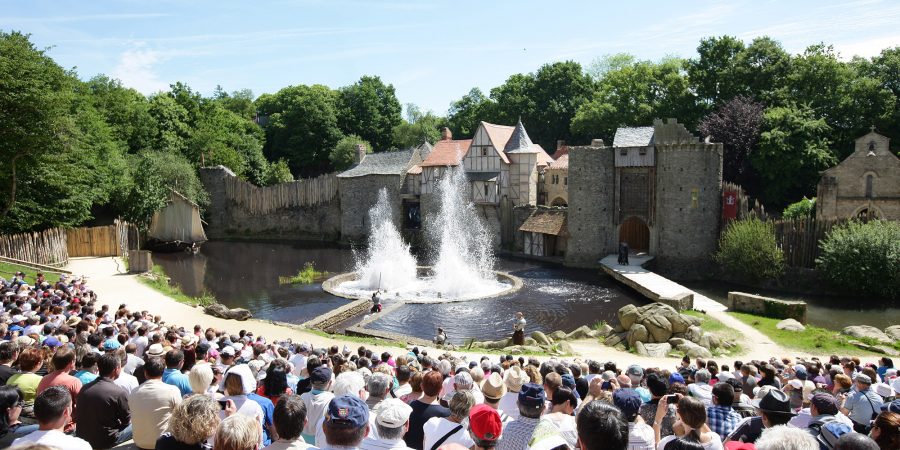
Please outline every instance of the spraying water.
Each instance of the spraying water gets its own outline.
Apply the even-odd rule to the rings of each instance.
[[[367,253],[364,258],[357,258],[355,270],[359,275],[359,280],[348,283],[347,288],[365,289],[371,291],[380,290],[395,291],[416,282],[417,265],[415,259],[411,254],[409,245],[403,242],[399,232],[393,222],[392,208],[388,200],[388,194],[386,189],[382,188],[379,192],[378,202],[374,208],[369,211],[370,225],[370,235]]]
[[[492,249],[492,240],[487,228],[479,218],[474,206],[467,198],[467,179],[461,166],[446,171],[437,187],[437,193],[440,198],[440,208],[429,229],[432,241],[437,243],[438,252],[436,260],[433,265],[434,278],[431,283],[433,289],[449,297],[463,297],[488,291],[497,283],[493,271],[494,261]]]

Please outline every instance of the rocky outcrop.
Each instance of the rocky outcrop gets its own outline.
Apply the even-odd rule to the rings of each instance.
[[[884,344],[892,344],[894,340],[884,332],[872,326],[864,325],[847,326],[840,332],[842,334],[858,338],[862,338],[873,339],[878,342]]]
[[[777,329],[791,331],[800,332],[805,331],[805,326],[798,321],[792,318],[788,318],[777,323],[776,326]]]
[[[884,333],[896,341],[900,341],[900,325],[895,325],[885,328]]]
[[[573,347],[567,341],[583,339],[603,339],[612,331],[612,327],[604,324],[597,329],[593,329],[587,326],[582,326],[568,333],[558,330],[547,334],[540,331],[535,331],[525,338],[525,346],[513,346],[511,338],[494,341],[473,341],[471,347],[491,349],[500,349],[510,354],[537,353],[546,353],[564,355],[570,355],[575,353]]]
[[[205,313],[213,316],[228,319],[243,321],[251,318],[252,314],[247,309],[241,308],[237,308],[231,309],[219,303],[214,303],[203,308]]]
[[[713,349],[720,347],[730,348],[733,344],[720,341],[716,336],[705,332],[699,327],[702,322],[699,318],[682,314],[672,307],[662,303],[654,303],[644,306],[626,305],[617,312],[617,316],[620,321],[619,325],[609,330],[604,341],[607,346],[633,348],[639,355],[665,357],[674,349],[687,354],[692,357],[711,357]]]

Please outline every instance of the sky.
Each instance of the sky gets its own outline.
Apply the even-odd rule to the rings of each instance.
[[[532,72],[547,62],[574,60],[587,67],[598,57],[627,51],[642,60],[657,60],[666,56],[694,57],[700,38],[728,34],[748,41],[766,35],[780,41],[789,53],[800,53],[809,45],[822,42],[833,45],[843,58],[878,55],[882,48],[900,46],[900,0],[775,1],[771,0],[702,1],[575,1],[553,0],[412,1],[400,0],[190,1],[177,0],[67,1],[30,0],[5,2],[0,14],[0,30],[30,33],[34,42],[66,69],[74,68],[83,80],[102,73],[121,80],[123,84],[148,94],[167,89],[170,84],[181,80],[204,95],[210,95],[218,84],[229,92],[249,87],[256,95],[299,84],[322,84],[335,88],[351,84],[364,75],[377,75],[394,86],[401,104],[411,103],[443,115],[451,104],[476,86],[486,93],[513,74]]]

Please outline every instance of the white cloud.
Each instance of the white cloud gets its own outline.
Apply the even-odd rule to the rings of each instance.
[[[854,56],[871,57],[879,55],[883,49],[900,46],[900,35],[878,37],[851,43],[841,44],[835,44],[835,49],[839,52],[842,59],[849,60]]]
[[[164,59],[160,52],[138,46],[125,51],[120,55],[118,64],[112,71],[111,76],[120,80],[123,85],[133,88],[145,94],[151,94],[163,90],[167,90],[169,86],[160,79],[156,67]]]

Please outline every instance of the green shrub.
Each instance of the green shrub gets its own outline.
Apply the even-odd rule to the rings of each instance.
[[[823,276],[835,287],[854,290],[858,293],[896,299],[900,298],[900,223],[888,221],[875,220],[867,223],[855,221],[834,228],[821,243],[821,254],[817,261],[817,266]]]
[[[716,261],[723,266],[728,273],[741,278],[752,281],[779,277],[784,272],[784,256],[782,251],[777,245],[773,225],[755,218],[732,222],[722,234],[719,241],[719,249],[715,257]]]
[[[784,219],[803,219],[811,217],[815,214],[816,198],[809,199],[804,196],[802,200],[791,204],[786,207],[783,212],[782,215]]]

